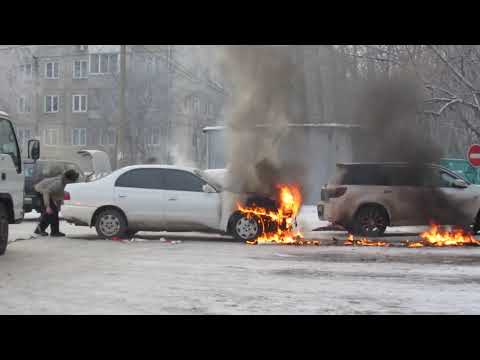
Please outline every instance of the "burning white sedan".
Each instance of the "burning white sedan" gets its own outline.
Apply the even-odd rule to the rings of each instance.
[[[275,200],[267,199],[253,195],[240,195],[224,191],[222,186],[212,175],[196,169],[172,166],[148,165],[141,165],[122,168],[103,178],[87,183],[69,184],[66,189],[62,215],[65,220],[79,226],[95,227],[101,238],[132,237],[137,231],[162,231],[183,232],[204,231],[230,234],[240,241],[254,241],[269,231],[265,226],[266,216],[259,214],[253,214],[249,211],[242,211],[242,206],[249,206],[263,200],[272,203],[272,213],[276,211]]]

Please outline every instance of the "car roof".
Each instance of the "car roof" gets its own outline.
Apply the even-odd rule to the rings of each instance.
[[[195,168],[189,167],[178,166],[172,165],[131,165],[133,166],[128,166],[121,169],[126,170],[142,169],[146,168],[159,169],[164,169],[181,170],[191,172],[199,171],[200,170]]]

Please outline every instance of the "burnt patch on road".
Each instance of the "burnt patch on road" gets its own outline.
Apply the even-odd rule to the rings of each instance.
[[[480,265],[480,254],[476,255],[469,254],[461,255],[463,254],[419,253],[413,253],[409,250],[400,254],[392,254],[376,252],[377,253],[353,252],[308,253],[302,254],[296,253],[291,257],[272,257],[272,259],[280,261],[316,262],[351,263],[401,263],[414,264],[437,265]]]
[[[480,285],[480,277],[458,276],[425,276],[421,274],[415,274],[407,272],[403,273],[371,272],[340,272],[316,270],[303,268],[293,268],[289,269],[281,269],[269,271],[269,274],[284,277],[292,277],[304,279],[307,278],[322,279],[343,279],[347,280],[352,279],[358,280],[365,279],[376,279],[388,281],[403,282],[411,282],[420,283],[425,282],[431,284],[466,285],[464,284],[476,285]]]

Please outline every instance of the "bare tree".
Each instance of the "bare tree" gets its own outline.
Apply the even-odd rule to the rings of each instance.
[[[125,131],[125,147],[129,154],[124,154],[129,163],[141,163],[151,159],[157,148],[164,139],[160,139],[161,135],[165,134],[166,120],[170,111],[167,99],[169,89],[165,65],[160,62],[157,57],[145,51],[134,50],[129,52],[127,70],[126,106],[127,112],[127,127]],[[119,91],[120,75],[112,72],[113,86],[109,89],[104,89],[96,94],[99,115],[103,119],[102,126],[106,133],[118,125]]]

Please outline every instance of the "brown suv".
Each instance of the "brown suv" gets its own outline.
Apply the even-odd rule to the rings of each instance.
[[[480,186],[474,185],[447,169],[436,165],[413,166],[399,163],[359,163],[355,164],[338,164],[336,174],[332,181],[322,189],[321,201],[318,205],[318,213],[320,220],[325,220],[342,227],[354,234],[373,237],[382,235],[389,226],[410,226],[427,225],[433,221],[441,225],[452,225],[467,226],[474,225],[474,229],[478,230],[478,217],[480,206]]]

